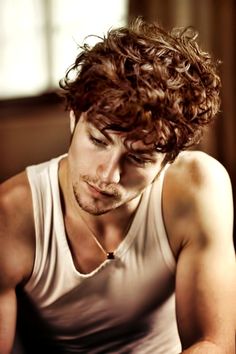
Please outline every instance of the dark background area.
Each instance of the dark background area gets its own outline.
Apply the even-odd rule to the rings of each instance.
[[[198,148],[209,153],[220,161],[227,169],[231,178],[234,194],[234,200],[236,200],[236,194],[235,187],[236,183],[235,136],[236,132],[235,117],[236,104],[235,85],[235,66],[236,62],[235,43],[235,22],[236,4],[235,0],[129,0],[128,11],[128,20],[138,15],[142,16],[147,20],[154,20],[160,22],[167,30],[175,26],[193,26],[199,31],[199,41],[207,51],[211,52],[214,56],[222,61],[220,72],[222,80],[222,110],[216,122],[206,134],[201,144]],[[68,113],[65,112],[62,104],[55,94],[47,92],[39,97],[24,98],[18,99],[0,100],[0,145],[1,149],[0,166],[0,182],[20,171],[30,164],[37,163],[66,152],[69,144],[69,126]]]

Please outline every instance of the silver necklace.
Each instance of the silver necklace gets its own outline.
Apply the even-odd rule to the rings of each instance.
[[[86,226],[89,232],[89,233],[92,237],[98,246],[101,250],[106,256],[106,259],[110,260],[114,260],[115,258],[115,256],[114,251],[107,251],[104,246],[100,243],[97,236],[94,232],[89,226],[85,219],[82,216],[80,212],[79,213],[79,214],[83,222]],[[127,232],[133,218],[130,219],[132,220],[129,220],[127,227],[125,227],[123,234],[125,234]]]

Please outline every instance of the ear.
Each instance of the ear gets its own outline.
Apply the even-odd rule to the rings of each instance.
[[[70,128],[71,134],[73,134],[75,127],[76,122],[76,118],[73,110],[71,110],[70,113]]]

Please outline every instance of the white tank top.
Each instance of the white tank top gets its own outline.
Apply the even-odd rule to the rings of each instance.
[[[181,351],[181,347],[176,325],[174,288],[176,264],[169,245],[163,222],[161,200],[162,187],[165,169],[155,182],[147,188],[143,194],[134,218],[126,236],[115,252],[115,260],[107,260],[89,274],[81,274],[75,267],[66,236],[60,198],[58,179],[58,164],[63,155],[48,162],[26,168],[32,192],[36,238],[35,260],[32,275],[25,287],[27,293],[48,325],[53,339],[62,353],[100,353],[175,354]]]

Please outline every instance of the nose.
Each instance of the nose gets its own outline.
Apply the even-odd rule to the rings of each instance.
[[[120,182],[121,172],[120,168],[119,157],[114,154],[113,155],[109,154],[109,156],[106,156],[106,160],[104,157],[103,160],[99,162],[97,170],[97,175],[101,182],[104,182],[108,184],[113,183],[117,184]]]

